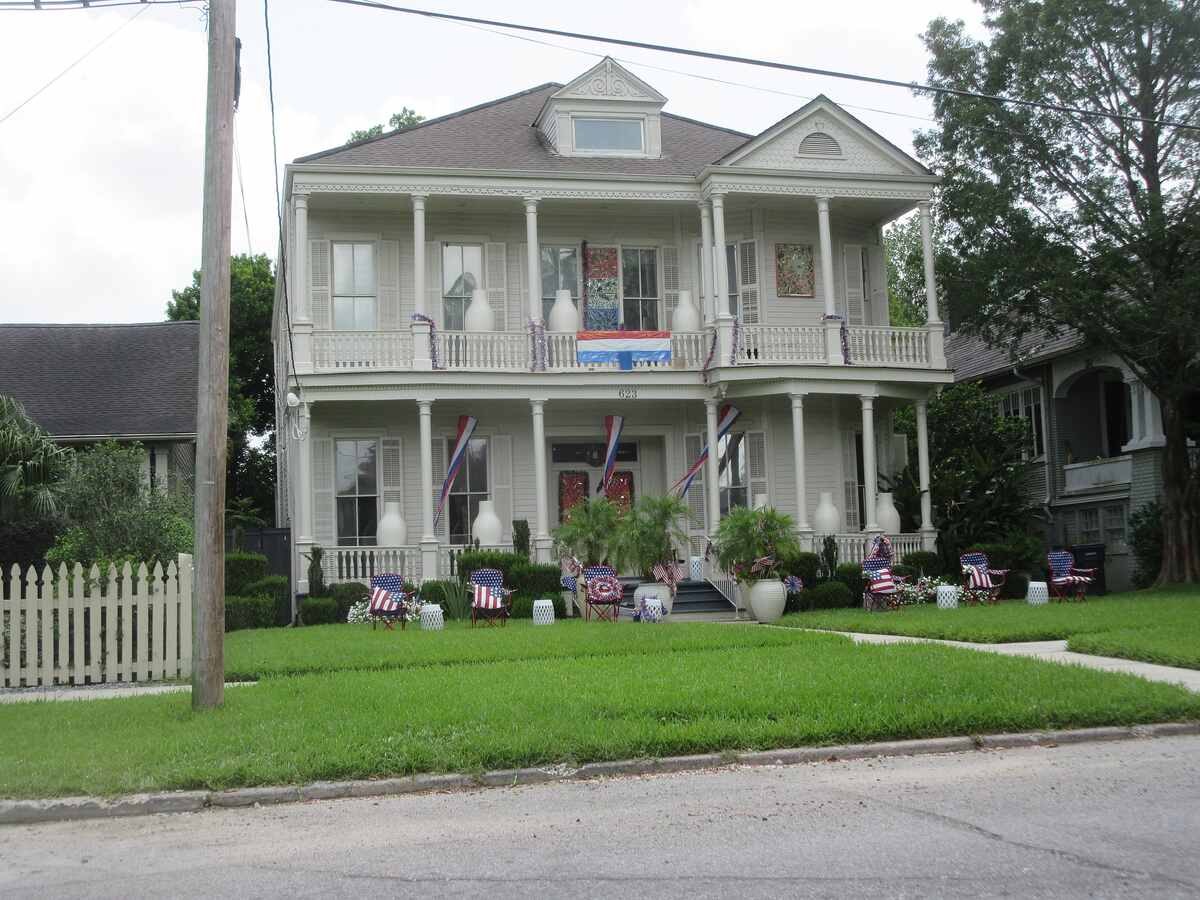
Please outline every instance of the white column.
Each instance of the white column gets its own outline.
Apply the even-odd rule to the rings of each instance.
[[[822,287],[824,298],[825,314],[831,316],[836,314],[835,286],[829,209],[830,203],[829,198],[820,197],[816,200],[818,212],[819,241],[822,275]]]
[[[524,202],[526,223],[527,265],[527,277],[526,275],[530,319],[536,322],[542,321],[542,296],[537,212],[538,200],[534,198],[526,198]]]
[[[699,205],[701,225],[701,257],[700,261],[701,307],[706,325],[716,318],[716,308],[713,287],[713,234],[711,212],[706,203],[700,201]]]
[[[792,427],[795,487],[797,511],[797,531],[800,535],[804,548],[808,549],[808,541],[811,537],[812,530],[807,518],[807,499],[806,484],[803,394],[791,394]]]
[[[1147,446],[1160,447],[1165,445],[1166,440],[1163,428],[1162,408],[1160,400],[1149,387],[1143,385],[1143,397],[1148,409],[1146,438]]]
[[[549,531],[548,496],[548,481],[544,419],[544,409],[545,401],[541,399],[531,399],[534,458],[536,510],[536,529],[535,536],[536,558],[538,562],[550,562],[551,539]]]
[[[425,274],[425,212],[426,194],[412,194],[411,199],[413,214],[413,269],[414,313],[429,316],[426,306]],[[432,370],[430,339],[430,326],[424,322],[412,321],[411,326],[413,337],[413,366],[415,370],[426,371]]]
[[[432,580],[438,578],[438,542],[434,529],[432,445],[432,400],[418,400],[421,465],[422,517],[421,553],[422,561],[422,580]]]
[[[927,425],[927,401],[921,400],[916,403],[916,416],[921,523],[920,528],[923,549],[932,550],[934,533],[932,521],[932,509],[930,489],[930,467]]]
[[[728,306],[727,295],[729,280],[723,198],[722,194],[714,194],[711,199],[712,206],[713,234],[716,276],[717,282],[713,290],[715,319],[732,319]]]
[[[720,497],[718,467],[719,454],[717,443],[719,401],[715,399],[705,400],[706,412],[706,435],[708,450],[705,477],[707,499],[708,529],[710,537],[715,535],[720,519]]]
[[[932,242],[932,227],[930,202],[924,201],[918,204],[922,245],[927,306],[927,324],[941,324],[938,309],[933,247]]]
[[[880,527],[876,520],[877,468],[874,423],[873,396],[860,396],[862,411],[863,457],[864,467],[864,509],[863,514],[864,532],[878,532]]]
[[[292,256],[291,284],[293,293],[292,308],[296,313],[296,321],[309,323],[312,317],[311,310],[311,292],[309,288],[308,197],[304,194],[296,194],[293,201],[295,209],[295,224],[294,239],[295,243]]]
[[[291,476],[292,484],[293,519],[297,593],[308,593],[308,568],[305,556],[310,552],[313,541],[313,500],[311,427],[310,404],[304,403],[295,410],[299,425],[299,433],[304,436],[295,439],[296,464]],[[286,448],[286,427],[283,447]]]

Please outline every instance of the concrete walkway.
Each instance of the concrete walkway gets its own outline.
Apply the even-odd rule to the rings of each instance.
[[[154,683],[139,685],[135,683],[113,683],[82,687],[60,686],[8,689],[0,690],[0,704],[8,704],[32,702],[58,702],[112,699],[172,693],[191,692],[190,683]],[[257,682],[234,682],[225,684],[226,688],[252,685]]]
[[[820,631],[846,636],[859,643],[884,644],[911,643],[930,643],[1007,655],[1024,656],[1062,664],[1072,664],[1105,671],[1135,675],[1149,680],[1175,684],[1200,693],[1200,670],[1168,666],[1118,658],[1077,653],[1067,650],[1067,640],[1003,643],[979,643],[883,634]]]

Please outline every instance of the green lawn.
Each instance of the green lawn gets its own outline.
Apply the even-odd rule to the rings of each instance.
[[[1054,603],[1034,608],[1022,601],[1007,601],[994,606],[963,607],[944,611],[931,604],[885,613],[869,613],[859,609],[826,610],[786,616],[780,624],[801,628],[893,634],[988,643],[1067,639],[1072,650],[1158,662],[1200,668],[1200,589],[1182,587],[1113,595],[1076,603]]]
[[[22,797],[287,783],[542,764],[853,741],[1200,718],[1200,697],[1181,688],[1109,673],[927,645],[860,646],[838,636],[733,625],[655,626],[561,623],[544,630],[513,625],[506,629],[375,634],[361,625],[231,635],[230,658],[242,671],[270,675],[254,686],[229,689],[223,710],[193,715],[186,694],[81,703],[0,705],[0,796]],[[295,666],[298,657],[324,646],[320,673],[270,676]]]

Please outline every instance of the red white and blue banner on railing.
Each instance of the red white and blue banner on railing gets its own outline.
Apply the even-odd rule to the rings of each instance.
[[[697,459],[688,470],[672,487],[672,492],[676,493],[681,499],[685,497],[691,484],[706,462],[709,454],[709,448],[706,444]],[[718,443],[724,435],[728,433],[734,422],[740,414],[740,410],[731,404],[727,404],[720,409],[717,436]]]
[[[457,437],[457,441],[448,464],[445,479],[440,493],[438,505],[434,519],[434,526],[436,530],[452,485],[458,472],[462,466],[471,437],[477,424],[477,420],[474,416],[464,415],[459,417]]]
[[[617,363],[622,370],[632,369],[634,364],[640,362],[668,363],[671,359],[671,336],[669,331],[579,331],[576,336],[577,362],[581,365],[611,363]]]
[[[618,446],[623,426],[623,416],[617,415],[604,416],[605,441],[606,439],[603,474],[598,486],[597,493],[602,495],[607,491],[614,474]]]

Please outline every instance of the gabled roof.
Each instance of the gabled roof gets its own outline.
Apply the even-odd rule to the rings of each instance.
[[[667,102],[666,97],[611,58],[606,56],[600,62],[553,94],[551,99],[623,100],[663,104]]]
[[[0,325],[0,394],[12,395],[23,404],[31,417],[56,438],[132,437],[154,435],[194,438],[196,431],[199,326],[196,321],[141,324]]]
[[[956,381],[972,380],[1011,372],[1014,365],[1029,366],[1066,354],[1082,345],[1083,339],[1077,332],[1066,330],[1052,336],[1046,330],[1036,329],[1025,334],[1017,345],[1015,362],[1010,344],[992,346],[979,337],[958,332],[952,333],[947,339],[945,347],[948,368],[954,371]]]

